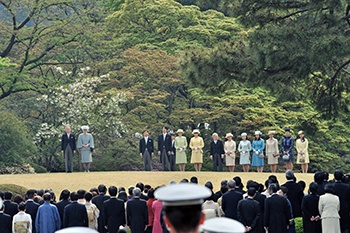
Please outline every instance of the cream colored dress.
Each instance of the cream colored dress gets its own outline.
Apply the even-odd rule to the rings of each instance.
[[[268,164],[278,164],[278,157],[274,157],[273,155],[275,154],[279,154],[278,140],[274,138],[272,140],[268,139],[267,141],[266,139],[266,155],[268,158]]]
[[[224,148],[226,160],[226,166],[235,166],[235,158],[236,146],[236,142],[232,140],[230,141],[226,141],[224,145]],[[229,155],[226,153],[231,152],[231,154]]]
[[[306,138],[304,142],[301,141],[301,139],[297,139],[296,142],[296,147],[298,155],[297,156],[297,164],[304,164],[309,163],[308,146],[308,141]],[[302,152],[305,154],[303,155],[299,154]],[[304,162],[301,161],[303,158]]]
[[[191,138],[191,139],[189,147],[192,149],[191,163],[193,164],[196,163],[203,163],[203,156],[202,149],[204,146],[204,142],[202,137],[195,137]],[[195,149],[193,148],[197,148],[197,152]]]

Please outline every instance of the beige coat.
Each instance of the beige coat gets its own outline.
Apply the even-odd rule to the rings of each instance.
[[[236,146],[236,142],[232,140],[230,141],[226,141],[224,145],[224,148],[226,160],[226,166],[234,166],[235,164],[235,158]],[[230,155],[228,155],[228,152],[230,152]]]
[[[321,196],[320,195],[319,204],[319,212],[321,216],[322,220],[322,233],[339,233],[341,232],[340,227],[340,215],[339,217],[340,204],[339,197],[335,195],[328,193],[325,194]]]
[[[308,141],[306,138],[304,142],[301,141],[301,139],[297,139],[296,142],[296,147],[298,155],[297,156],[297,164],[300,164],[309,163],[308,146]],[[299,154],[302,152],[305,154],[303,155]],[[303,163],[301,160],[302,158],[304,161]]]
[[[274,155],[279,154],[278,140],[274,138],[272,140],[268,139],[266,141],[266,155],[268,158],[268,164],[278,164],[278,157],[274,157]]]

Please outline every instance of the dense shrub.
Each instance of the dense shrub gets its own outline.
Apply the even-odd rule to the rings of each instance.
[[[16,194],[20,194],[23,197],[25,197],[25,195],[28,190],[28,189],[22,186],[17,185],[13,184],[0,184],[0,191],[4,191],[3,192],[7,191],[11,191],[13,194],[14,197]]]
[[[295,225],[296,233],[301,233],[305,232],[303,230],[303,224],[302,217],[297,217],[299,218],[295,218]]]

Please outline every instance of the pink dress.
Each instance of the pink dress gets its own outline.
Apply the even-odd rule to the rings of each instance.
[[[155,201],[154,201],[152,205],[152,208],[154,215],[153,229],[152,233],[161,233],[163,232],[160,221],[160,217],[162,209],[163,208],[162,201],[157,201],[159,200]]]

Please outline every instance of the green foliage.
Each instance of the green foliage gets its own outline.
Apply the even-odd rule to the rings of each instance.
[[[47,173],[47,169],[44,167],[33,162],[28,162],[35,170],[36,173]]]
[[[4,69],[6,67],[15,67],[16,65],[17,64],[10,63],[10,59],[8,58],[4,58],[0,57],[0,70]]]
[[[17,194],[22,195],[20,196],[25,197],[25,195],[28,190],[28,189],[22,186],[17,185],[13,184],[0,184],[0,191],[4,191],[3,192],[7,191],[11,191],[13,194],[14,197]]]
[[[302,217],[299,217],[294,219],[295,223],[295,229],[296,233],[301,233],[305,232],[303,230],[303,224]]]
[[[110,9],[112,11],[119,11],[121,8],[122,4],[126,3],[125,2],[125,0],[108,0],[108,2],[106,4],[109,10]]]

